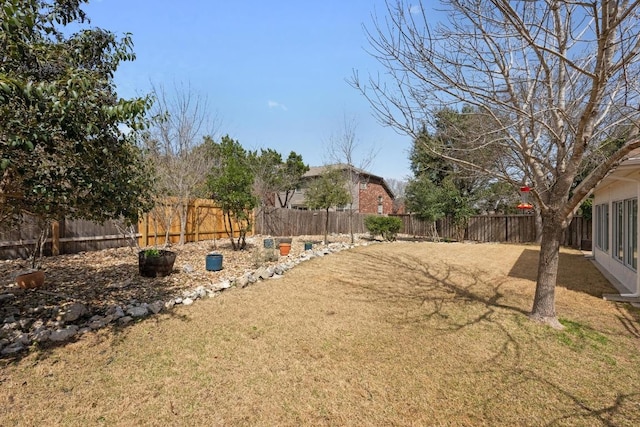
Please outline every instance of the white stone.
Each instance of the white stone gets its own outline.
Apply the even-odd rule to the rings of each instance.
[[[17,342],[27,346],[31,343],[31,339],[29,338],[28,334],[24,333],[20,333],[14,340],[14,342]]]
[[[88,314],[88,309],[84,304],[78,303],[73,303],[65,308],[62,314],[62,320],[65,322],[73,322],[85,315]]]
[[[143,317],[147,315],[148,315],[148,310],[146,307],[142,306],[136,306],[138,307],[133,307],[127,310],[127,314],[135,318],[138,317]]]
[[[107,323],[104,318],[100,319],[97,319],[89,323],[88,327],[93,330],[101,329],[101,328],[105,327]]]
[[[231,284],[229,280],[225,280],[215,285],[216,290],[220,290],[227,289],[231,287]]]
[[[71,325],[64,329],[59,329],[52,332],[49,337],[50,341],[59,342],[65,341],[71,338],[77,334],[78,328],[76,325]]]
[[[133,318],[130,316],[125,316],[118,319],[118,324],[121,326],[127,325],[133,321]]]
[[[150,304],[149,305],[149,310],[154,314],[158,314],[164,308],[164,304],[163,302],[158,300]]]
[[[187,298],[182,301],[182,304],[187,306],[193,304],[194,301],[190,298]]]
[[[115,309],[114,313],[110,314],[116,318],[120,318],[125,316],[124,310],[119,306],[116,306]]]
[[[18,342],[17,343],[13,343],[2,349],[1,354],[4,355],[13,355],[21,352],[25,349],[24,345]]]
[[[240,277],[235,281],[237,287],[241,288],[245,288],[249,283],[249,281],[248,277],[244,276]]]
[[[33,332],[32,338],[33,336],[33,341],[41,343],[46,341],[49,340],[51,334],[51,330],[43,328],[41,328]]]

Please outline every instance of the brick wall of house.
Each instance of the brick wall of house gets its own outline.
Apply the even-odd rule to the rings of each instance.
[[[359,213],[378,214],[379,197],[382,196],[382,205],[383,211],[381,212],[385,215],[393,213],[393,201],[390,196],[382,185],[374,182],[368,182],[365,189],[360,186],[359,195]]]

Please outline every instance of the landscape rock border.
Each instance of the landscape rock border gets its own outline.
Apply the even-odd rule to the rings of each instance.
[[[124,326],[137,320],[169,310],[180,305],[189,306],[199,299],[215,297],[226,290],[233,287],[241,289],[259,282],[282,278],[285,273],[301,263],[316,258],[321,257],[359,246],[365,246],[370,243],[352,243],[336,242],[314,249],[308,250],[298,255],[289,255],[285,261],[272,266],[262,266],[236,277],[205,286],[198,286],[194,289],[183,291],[181,295],[177,295],[165,301],[157,300],[152,302],[132,303],[124,306],[118,305],[109,306],[103,314],[95,314],[88,318],[89,308],[81,302],[70,302],[58,308],[54,321],[46,321],[39,319],[37,309],[30,313],[32,317],[16,317],[12,315],[5,318],[0,329],[0,357],[10,357],[20,355],[34,345],[58,344],[77,338],[86,333],[110,326]],[[12,298],[12,293],[5,293],[0,296],[0,303],[9,302]]]

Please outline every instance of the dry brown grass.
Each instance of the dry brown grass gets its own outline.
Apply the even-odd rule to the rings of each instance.
[[[531,246],[400,243],[368,246],[307,262],[280,279],[224,293],[220,296],[143,321],[125,329],[100,332],[62,347],[34,352],[18,362],[3,366],[0,372],[0,425],[158,425],[377,425],[555,425],[640,426],[640,336],[638,311],[626,305],[602,301],[601,293],[613,291],[603,277],[578,251],[563,251],[556,308],[568,328],[560,332],[526,320],[534,289],[537,249]]]

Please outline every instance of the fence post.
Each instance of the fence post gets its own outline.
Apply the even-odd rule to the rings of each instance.
[[[194,204],[194,210],[195,216],[194,214],[195,220],[195,242],[199,242],[200,222],[199,213],[200,203],[199,205],[199,200],[196,200]]]
[[[142,242],[141,246],[144,247],[148,246],[148,213],[144,213],[142,217],[141,232],[141,238]]]

